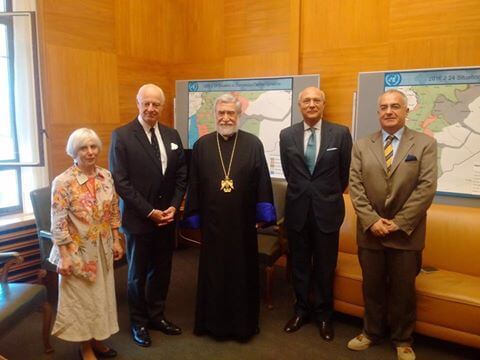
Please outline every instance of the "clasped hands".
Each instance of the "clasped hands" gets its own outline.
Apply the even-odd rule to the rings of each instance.
[[[371,224],[370,231],[372,232],[374,236],[379,237],[383,237],[389,234],[398,230],[399,230],[399,228],[397,224],[396,224],[391,220],[390,220],[383,218],[378,219],[372,226]]]
[[[152,213],[150,214],[149,218],[158,226],[164,226],[173,222],[174,220],[174,216],[176,212],[176,208],[172,206],[170,206],[170,207],[163,211],[158,209],[154,209]]]

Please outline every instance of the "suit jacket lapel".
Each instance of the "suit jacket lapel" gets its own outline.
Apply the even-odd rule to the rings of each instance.
[[[326,121],[322,120],[321,126],[320,141],[320,146],[316,161],[315,167],[313,175],[314,175],[318,167],[320,160],[324,155],[328,146],[328,141],[331,137],[331,133],[330,135],[332,129]]]
[[[160,171],[161,169],[161,163],[160,161],[155,154],[151,144],[143,128],[139,122],[137,118],[134,121],[134,135],[138,142],[141,144],[145,151],[151,158],[154,163],[158,168]]]
[[[402,161],[406,156],[408,152],[413,145],[413,136],[409,129],[405,127],[405,129],[394,157],[390,173],[390,176],[394,172]]]
[[[299,152],[302,156],[302,159],[303,167],[306,173],[310,176],[310,173],[306,163],[304,159],[304,128],[303,121],[294,125],[294,130],[293,139],[296,147]]]
[[[382,134],[380,130],[372,135],[370,139],[372,142],[373,147],[372,148],[372,152],[382,168],[385,172],[386,173],[387,172],[384,152],[383,145]]]

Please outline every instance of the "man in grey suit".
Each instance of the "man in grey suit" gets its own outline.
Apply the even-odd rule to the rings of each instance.
[[[289,333],[296,331],[311,318],[316,321],[322,338],[328,342],[334,339],[334,331],[332,323],[333,307],[333,282],[338,252],[339,229],[343,221],[345,212],[343,193],[347,186],[352,144],[352,139],[347,127],[331,123],[322,119],[325,102],[325,94],[317,87],[308,87],[299,94],[298,104],[303,117],[303,121],[283,130],[280,135],[280,149],[282,166],[288,185],[286,197],[285,217],[290,253],[293,283],[296,299],[293,316],[287,323],[284,330]],[[309,303],[310,288],[314,290],[314,304]]]
[[[387,336],[387,326],[389,326],[391,339],[396,347],[398,360],[415,360],[415,354],[411,346],[416,316],[415,279],[421,268],[421,257],[424,246],[426,223],[426,213],[435,195],[437,180],[437,153],[435,140],[427,135],[411,130],[404,125],[408,111],[406,95],[397,90],[389,90],[378,98],[378,112],[381,130],[356,142],[353,148],[350,175],[350,193],[353,205],[357,214],[357,232],[358,254],[363,276],[363,294],[365,306],[364,325],[363,332],[348,343],[348,348],[352,350],[363,350],[379,342]]]
[[[169,335],[179,335],[182,329],[167,320],[164,315],[165,304],[170,278],[175,230],[174,217],[181,204],[186,186],[187,169],[181,140],[176,130],[160,124],[160,115],[165,102],[165,97],[161,88],[153,84],[145,84],[139,90],[137,96],[137,106],[140,114],[132,121],[112,132],[110,155],[110,167],[114,180],[116,190],[121,198],[122,224],[127,240],[128,280],[128,297],[132,337],[137,345],[146,347],[151,345],[148,327],[159,330]]]

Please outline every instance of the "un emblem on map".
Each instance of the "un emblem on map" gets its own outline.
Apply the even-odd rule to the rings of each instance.
[[[400,73],[387,73],[385,76],[385,85],[389,87],[398,85],[401,83],[402,77]]]
[[[194,92],[198,90],[198,83],[196,82],[188,82],[188,89],[190,92]]]

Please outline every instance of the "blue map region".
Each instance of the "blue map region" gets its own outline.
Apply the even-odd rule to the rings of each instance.
[[[188,148],[192,149],[194,144],[199,137],[199,133],[198,131],[196,115],[191,115],[193,116],[189,117],[188,124],[189,129],[188,130]]]

